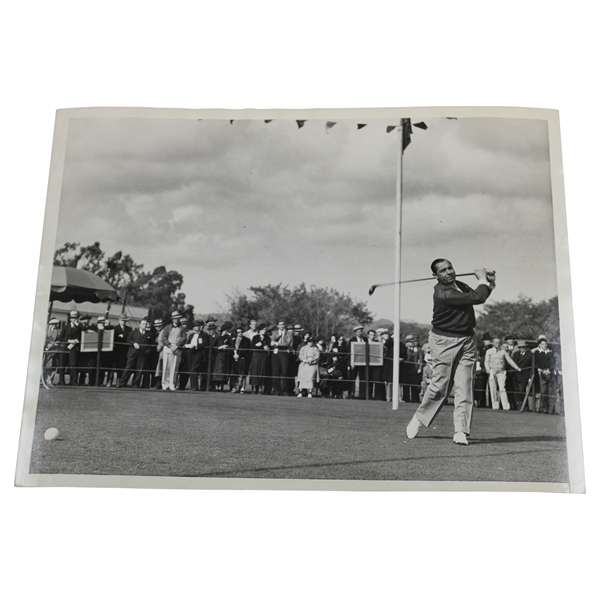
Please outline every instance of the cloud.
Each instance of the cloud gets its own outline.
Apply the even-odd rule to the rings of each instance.
[[[324,284],[357,294],[364,293],[373,282],[394,276],[396,186],[398,133],[385,133],[385,121],[372,120],[359,131],[355,121],[340,121],[327,135],[324,121],[310,120],[299,130],[294,121],[225,121],[170,119],[74,119],[70,122],[57,243],[100,241],[107,254],[123,249],[148,269],[163,265],[180,271],[185,276],[184,292],[203,311],[211,311],[227,289],[237,286],[283,282]],[[496,262],[514,283],[502,288],[515,296],[528,285],[548,291],[554,278],[554,252],[547,133],[545,122],[498,119],[430,119],[426,131],[415,129],[403,163],[403,263],[406,277],[427,276],[429,261],[442,254],[469,268],[480,261]],[[387,304],[376,298],[387,316],[391,315],[392,293]],[[410,309],[417,315],[422,308],[416,301]],[[528,252],[522,257],[523,240]]]
[[[550,200],[550,174],[546,123],[532,120],[486,119],[467,119],[452,121],[431,119],[428,131],[417,131],[413,136],[414,141],[404,156],[404,182],[406,198],[418,198],[428,194],[442,191],[449,196],[456,197],[474,194],[486,194],[495,197],[540,197]]]

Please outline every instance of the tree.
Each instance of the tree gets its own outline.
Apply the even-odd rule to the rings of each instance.
[[[83,246],[78,242],[67,242],[55,252],[54,259],[54,265],[83,269],[98,275],[103,266],[105,256],[104,252],[100,249],[100,243],[98,242],[88,246]]]
[[[135,262],[130,255],[119,251],[107,258],[100,246],[100,241],[84,247],[78,242],[67,242],[54,253],[54,265],[84,269],[97,275],[107,282],[117,290],[125,304],[136,306],[147,307],[151,318],[165,317],[176,309],[192,320],[194,307],[185,303],[185,294],[180,291],[183,283],[183,276],[175,270],[168,270],[162,265],[149,272],[143,272],[143,265]]]
[[[367,310],[365,302],[355,302],[350,296],[333,289],[312,286],[308,289],[303,283],[292,289],[281,284],[250,288],[251,296],[238,291],[228,297],[231,319],[237,322],[246,323],[253,318],[265,323],[274,324],[281,319],[289,323],[298,323],[315,336],[329,337],[334,332],[347,335],[351,333],[352,328],[356,323],[367,324],[373,322],[373,315]]]
[[[78,242],[67,242],[54,253],[54,265],[83,269],[97,275],[118,290],[127,290],[142,273],[143,265],[135,263],[129,254],[124,254],[120,251],[116,252],[112,257],[106,258],[105,254],[100,247],[100,241],[88,246],[83,246]]]
[[[117,289],[129,289],[142,273],[143,265],[135,263],[129,254],[123,255],[120,250],[111,257],[106,259],[97,274]]]
[[[476,331],[479,337],[485,332],[489,332],[493,336],[504,338],[508,333],[520,338],[535,341],[540,334],[546,335],[550,341],[559,343],[560,339],[558,298],[556,297],[536,303],[526,296],[520,295],[517,301],[489,302],[478,315]]]
[[[184,303],[185,295],[181,294],[177,295],[181,288],[183,281],[183,276],[175,270],[168,271],[163,265],[154,269],[152,273],[144,272],[135,280],[128,291],[127,298],[127,304],[149,307],[150,318],[165,318],[175,309],[179,309],[181,304],[181,295]]]

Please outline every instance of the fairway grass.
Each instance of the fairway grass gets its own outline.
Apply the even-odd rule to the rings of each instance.
[[[101,475],[390,481],[483,481],[568,483],[564,420],[562,416],[474,409],[470,446],[453,445],[452,406],[445,406],[430,428],[422,428],[417,439],[407,440],[404,429],[414,412],[417,404],[401,404],[395,412],[387,402],[206,393],[80,388],[40,389],[30,468],[32,474],[78,474]],[[61,432],[57,441],[45,441],[43,432],[54,426]]]

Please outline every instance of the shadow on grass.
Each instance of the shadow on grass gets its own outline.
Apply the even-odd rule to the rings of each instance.
[[[359,460],[330,462],[312,463],[278,466],[271,466],[255,468],[226,470],[192,474],[179,475],[185,477],[241,477],[242,473],[248,475],[253,474],[288,471],[291,470],[313,468],[333,468],[341,466],[351,466],[371,464],[398,463],[409,461],[431,460],[454,459],[457,457],[460,459],[467,458],[477,459],[495,457],[505,457],[505,452],[495,453],[482,455],[471,455],[469,456],[465,453],[456,457],[456,454],[446,455],[424,456],[405,457],[389,459],[373,460]],[[554,450],[546,449],[538,449],[534,450],[528,450],[509,452],[510,456],[522,454],[546,453]],[[465,452],[469,451],[463,447]]]
[[[469,440],[469,445],[493,444],[498,443],[518,443],[525,442],[523,443],[538,442],[566,442],[566,438],[559,436],[551,436],[545,435],[543,436],[513,437],[496,437],[485,439],[478,438]],[[440,440],[446,440],[451,437],[446,436],[424,435],[418,438],[423,440],[427,439]]]
[[[497,437],[486,439],[475,439],[471,441],[472,445],[502,443],[518,443],[525,442],[523,443],[536,442],[566,442],[566,438],[559,436],[554,436],[545,435],[541,436],[513,437]]]

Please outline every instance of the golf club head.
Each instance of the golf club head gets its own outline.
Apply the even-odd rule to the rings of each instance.
[[[377,285],[372,285],[374,286],[371,286],[368,292],[369,295],[371,296],[374,292],[377,287]]]

